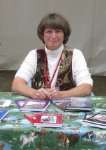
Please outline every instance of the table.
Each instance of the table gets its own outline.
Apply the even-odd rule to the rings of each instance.
[[[0,100],[3,99],[9,99],[13,100],[13,105],[12,105],[8,108],[11,115],[14,116],[13,119],[7,122],[4,121],[0,122],[0,150],[106,150],[106,130],[97,128],[91,127],[83,123],[83,119],[85,114],[84,112],[64,112],[52,104],[48,107],[48,112],[52,112],[61,113],[64,115],[64,127],[58,128],[37,128],[32,125],[28,120],[26,120],[23,113],[19,111],[19,110],[16,106],[14,101],[17,99],[21,99],[24,97],[23,96],[10,92],[0,92]],[[94,110],[96,112],[100,110],[106,110],[106,97],[98,96],[94,96],[90,97],[92,98]]]

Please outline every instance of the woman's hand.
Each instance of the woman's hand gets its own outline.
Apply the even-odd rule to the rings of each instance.
[[[52,88],[50,89],[46,89],[46,90],[48,94],[49,99],[55,99],[53,98],[57,99],[65,97],[64,96],[64,91],[59,91],[58,89]]]
[[[31,98],[36,99],[49,99],[49,95],[46,89],[42,88],[38,89],[38,90],[31,88],[30,93],[31,94],[29,94]]]
[[[63,96],[62,92],[63,93],[64,92],[60,91],[59,91],[53,88],[47,89],[49,88],[44,89],[46,88],[37,89],[39,90],[33,89],[31,87],[30,96],[31,98],[36,99],[45,99],[49,100],[54,98],[58,99],[56,98],[62,98]]]

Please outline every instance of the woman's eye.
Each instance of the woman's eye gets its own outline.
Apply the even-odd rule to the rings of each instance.
[[[45,30],[46,35],[47,34],[58,33],[63,32],[63,31],[59,29],[54,29],[56,30]]]
[[[52,33],[52,31],[48,31],[48,33]]]
[[[59,29],[56,29],[56,33],[59,33],[63,31]]]
[[[46,32],[45,30],[45,33],[49,33],[49,34],[53,32],[51,30],[47,30]]]

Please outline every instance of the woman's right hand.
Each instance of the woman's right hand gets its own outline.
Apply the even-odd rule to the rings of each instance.
[[[29,94],[30,92],[29,96],[34,99],[49,99],[49,94],[47,90],[48,89],[41,88],[37,90],[38,89],[35,89],[31,88]]]
[[[19,77],[17,77],[13,80],[12,85],[12,91],[14,91],[21,94],[22,95],[29,97],[31,97],[33,99],[48,99],[48,94],[46,89],[42,88],[37,90],[38,89],[34,89],[28,86],[27,82],[23,79]]]

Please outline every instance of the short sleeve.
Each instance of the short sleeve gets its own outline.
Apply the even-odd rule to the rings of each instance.
[[[20,67],[16,73],[15,77],[19,77],[23,79],[28,82],[31,80],[34,75],[36,71],[37,61],[37,57],[36,50],[31,50],[25,58]]]
[[[72,68],[73,78],[77,86],[81,84],[86,83],[93,85],[93,81],[91,77],[91,75],[89,71],[89,67],[88,69],[87,64],[83,54],[80,50],[76,49],[74,49],[73,52],[72,64]]]

